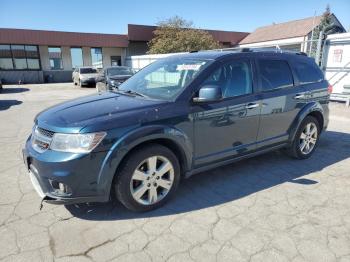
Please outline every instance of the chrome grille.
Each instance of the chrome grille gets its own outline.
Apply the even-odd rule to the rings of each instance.
[[[49,148],[54,132],[36,126],[33,128],[32,137],[32,145],[34,149],[35,150],[40,153],[44,152],[45,151]]]
[[[54,132],[44,129],[40,128],[41,127],[36,127],[37,129],[40,133],[41,134],[47,137],[48,137],[52,138],[54,134]]]

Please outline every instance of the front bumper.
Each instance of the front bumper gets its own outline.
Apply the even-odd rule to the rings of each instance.
[[[82,79],[80,80],[81,84],[86,85],[91,85],[96,84],[96,80],[94,78],[90,78],[88,79]]]
[[[29,138],[23,150],[22,150],[24,162],[34,188],[40,197],[46,202],[54,204],[71,204],[91,202],[105,202],[109,200],[109,188],[101,186],[101,182],[99,180],[100,169],[107,152],[99,152],[87,154],[76,154],[61,152],[57,152],[50,150],[40,153],[36,152],[32,147]],[[56,183],[62,183],[70,188],[71,192],[65,195],[59,193],[53,186]]]

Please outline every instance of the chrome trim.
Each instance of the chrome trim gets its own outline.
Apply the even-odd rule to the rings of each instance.
[[[36,125],[33,129],[31,140],[32,146],[34,150],[40,153],[42,153],[49,149],[50,143],[51,143],[53,138],[54,132],[47,130],[41,128],[37,126]]]

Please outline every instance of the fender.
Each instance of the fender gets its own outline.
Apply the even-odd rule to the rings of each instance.
[[[185,160],[185,170],[191,168],[192,164],[192,155],[193,147],[191,141],[185,133],[174,127],[158,125],[153,125],[151,126],[144,126],[137,128],[121,137],[109,150],[104,160],[97,179],[97,188],[99,192],[104,195],[106,200],[108,200],[114,176],[119,165],[128,152],[137,146],[145,142],[160,139],[166,139],[174,143],[181,151]]]
[[[323,116],[324,112],[322,105],[318,102],[314,101],[308,103],[303,107],[295,118],[289,130],[289,141],[291,144],[294,139],[297,131],[300,126],[301,122],[303,121],[306,116],[313,112],[320,112]]]

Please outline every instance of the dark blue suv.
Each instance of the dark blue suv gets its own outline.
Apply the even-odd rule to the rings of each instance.
[[[311,156],[317,146],[320,134],[327,126],[328,114],[329,85],[314,60],[301,53],[274,51],[243,50],[232,52],[199,52],[173,56],[156,61],[133,76],[116,90],[83,97],[54,106],[37,115],[34,126],[23,151],[24,158],[33,185],[45,202],[65,204],[88,202],[103,202],[116,198],[129,209],[137,211],[147,211],[161,206],[174,194],[181,178],[235,161],[270,151],[283,148],[292,156],[299,159],[305,159]]]

